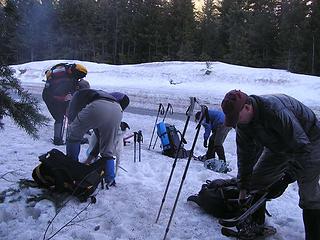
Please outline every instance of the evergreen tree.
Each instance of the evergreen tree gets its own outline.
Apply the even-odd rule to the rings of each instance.
[[[276,41],[277,37],[276,31],[277,29],[277,20],[275,12],[275,0],[261,0],[259,1],[249,1],[248,18],[248,39],[250,47],[250,54],[249,65],[259,67],[272,67],[274,57],[278,48],[278,45]]]
[[[231,63],[237,64],[248,65],[250,57],[250,48],[248,36],[248,20],[247,1],[243,0],[239,0],[235,1],[231,0],[224,0],[221,7],[221,20],[222,24],[221,27],[225,28],[224,30],[220,29],[223,33],[223,38],[226,42],[226,52],[224,55],[225,60]]]
[[[217,8],[216,1],[212,0],[205,0],[202,8],[202,12],[200,14],[199,24],[200,26],[200,41],[199,39],[201,51],[199,52],[201,53],[200,58],[202,60],[209,60],[213,58],[218,58],[222,56],[219,53],[222,46],[219,46],[218,40],[217,35],[218,37],[217,30]]]
[[[35,138],[38,138],[38,128],[46,124],[49,119],[40,113],[39,105],[37,100],[21,87],[19,80],[13,77],[13,73],[11,69],[1,63],[0,68],[0,120],[5,116],[12,118],[17,125],[23,129],[30,135]],[[3,128],[3,123],[0,122],[0,127]]]
[[[16,29],[18,21],[18,17],[17,10],[15,3],[10,0],[5,3],[0,3],[0,53],[1,51],[0,58],[0,62],[4,62],[9,63],[11,64],[16,62],[16,51],[17,47],[16,34]]]
[[[195,22],[194,5],[192,0],[187,0],[183,1],[179,0],[172,0],[170,7],[170,23],[169,25],[171,29],[170,32],[170,38],[173,42],[172,41],[173,49],[172,54],[175,59],[182,60],[190,60],[194,59],[194,47],[195,31],[196,29]]]

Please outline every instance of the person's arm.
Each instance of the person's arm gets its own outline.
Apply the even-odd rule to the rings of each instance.
[[[203,123],[202,126],[204,127],[205,131],[203,137],[204,137],[204,141],[207,141],[211,133],[211,124],[209,123]]]
[[[247,126],[242,128],[238,126],[236,129],[237,156],[238,174],[237,179],[238,177],[238,184],[240,189],[248,189],[250,184],[253,168],[257,160],[257,152],[258,148],[253,139],[248,132],[248,130],[246,130]]]

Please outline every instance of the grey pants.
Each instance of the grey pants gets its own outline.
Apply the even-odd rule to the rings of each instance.
[[[230,127],[226,127],[222,124],[221,123],[211,135],[209,139],[209,143],[207,153],[206,151],[206,155],[207,159],[214,158],[215,158],[215,154],[216,152],[220,160],[226,160],[224,151],[223,144],[228,134],[228,133],[231,129]]]
[[[72,123],[68,126],[68,140],[75,142],[81,141],[81,140],[86,132],[91,129],[98,129],[100,135],[99,141],[100,153],[102,157],[112,158],[114,154],[115,144],[115,139],[118,128],[119,128],[122,117],[122,111],[120,105],[117,103],[104,100],[97,100],[92,102],[79,112],[77,116]]]
[[[283,153],[275,153],[266,148],[265,147],[260,157],[254,167],[252,178],[252,189],[258,189],[263,188],[279,178],[282,172],[287,168],[291,161],[299,161],[303,169],[301,169],[297,181],[299,188],[299,206],[303,209],[320,209],[320,186],[319,182],[320,178],[320,140],[312,143],[310,155],[309,153],[308,156],[298,156],[290,155]]]

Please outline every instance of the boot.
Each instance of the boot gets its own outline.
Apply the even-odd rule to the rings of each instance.
[[[215,146],[214,149],[215,147],[215,151],[217,154],[219,159],[224,161],[225,163],[226,161],[225,155],[224,148],[221,144],[221,146]]]
[[[78,157],[80,152],[80,142],[73,142],[67,141],[66,146],[66,152],[67,156],[76,161],[78,161]]]
[[[64,145],[63,138],[63,133],[62,129],[63,127],[63,123],[59,122],[55,122],[54,125],[54,136],[53,143],[56,145]]]
[[[303,209],[303,220],[305,228],[305,240],[319,240],[320,238],[320,209]]]
[[[110,186],[115,186],[115,168],[114,159],[112,158],[107,158],[105,164],[105,178],[106,186],[107,190]]]
[[[264,203],[252,216],[253,221],[258,225],[264,225],[265,223],[265,217],[266,207],[266,203]],[[253,202],[254,204],[258,199],[259,201],[260,196],[255,196]]]

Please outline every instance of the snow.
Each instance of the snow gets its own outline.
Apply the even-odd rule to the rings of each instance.
[[[121,91],[127,93],[131,100],[131,106],[156,110],[161,101],[165,106],[169,101],[176,112],[184,112],[189,104],[189,96],[196,96],[201,103],[207,104],[211,107],[218,108],[225,93],[232,89],[240,89],[249,94],[286,93],[297,98],[317,112],[319,111],[319,97],[320,78],[311,76],[294,74],[281,70],[251,68],[231,65],[219,62],[212,62],[208,69],[205,62],[168,62],[118,66],[88,62],[61,60],[35,62],[12,66],[23,85],[33,93],[41,94],[45,70],[60,62],[78,62],[86,66],[89,72],[86,79],[90,81],[91,87],[108,91]],[[118,185],[108,190],[97,189],[97,203],[91,205],[68,226],[59,232],[53,239],[79,239],[83,240],[114,239],[162,239],[164,235],[182,178],[187,163],[186,159],[178,159],[158,224],[155,221],[174,160],[163,155],[158,143],[155,149],[147,150],[156,116],[142,115],[125,112],[123,118],[131,127],[127,135],[135,131],[142,130],[144,138],[141,151],[141,162],[133,162],[134,147],[132,142],[123,148],[121,165],[126,171],[120,169],[116,180]],[[5,130],[1,131],[0,150],[0,193],[0,200],[4,198],[4,202],[0,204],[0,239],[44,239],[45,230],[55,214],[55,207],[51,201],[27,202],[30,197],[42,191],[35,188],[19,188],[18,183],[19,179],[31,179],[32,170],[39,164],[38,156],[56,147],[65,152],[64,146],[55,146],[50,142],[53,132],[53,119],[47,127],[40,128],[40,139],[34,140],[15,125],[11,119],[4,118]],[[237,176],[236,157],[235,131],[231,130],[225,142],[226,158],[233,170],[227,174],[221,174],[205,169],[202,162],[191,161],[176,209],[172,220],[167,239],[229,239],[221,235],[218,220],[206,214],[195,204],[186,201],[187,197],[198,192],[205,180]],[[281,197],[268,203],[267,207],[272,216],[267,218],[267,223],[277,228],[278,233],[268,239],[304,239],[304,231],[301,210],[298,206],[297,184],[293,183]],[[46,240],[88,205],[71,199],[56,217],[46,233]],[[191,120],[186,134],[187,144],[185,149],[190,149],[195,135],[195,123]],[[195,155],[204,154],[205,150],[202,146],[202,129],[195,150]],[[168,115],[167,122],[174,123],[179,130],[183,131],[184,121],[171,119]],[[80,160],[84,159],[87,145],[82,145]],[[41,106],[46,115],[50,116],[43,102]],[[205,74],[206,70],[210,70],[212,74]]]

